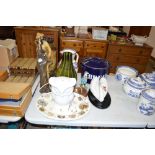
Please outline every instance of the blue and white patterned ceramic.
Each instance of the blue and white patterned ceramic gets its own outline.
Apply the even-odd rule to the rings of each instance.
[[[130,97],[134,99],[139,99],[140,95],[143,89],[144,90],[146,87],[146,85],[145,80],[144,82],[141,78],[137,77],[135,78],[130,78],[126,81],[125,82],[123,87],[126,94]]]
[[[155,89],[155,72],[151,72],[153,73],[144,73],[139,76],[147,83],[147,84],[149,88],[151,88]]]
[[[119,81],[123,84],[125,80],[126,81],[128,78],[132,77],[136,77],[138,75],[138,71],[135,69],[131,67],[127,66],[118,66],[116,70],[115,79]]]
[[[148,115],[151,115],[155,113],[155,89],[145,89],[147,90],[143,90],[141,93],[141,95],[138,105],[138,109],[142,114],[150,116]]]

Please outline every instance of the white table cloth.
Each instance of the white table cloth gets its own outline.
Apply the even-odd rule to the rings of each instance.
[[[137,103],[130,100],[124,92],[122,88],[122,86],[119,82],[115,80],[114,76],[108,76],[107,78],[109,89],[109,93],[111,97],[111,106],[106,109],[99,109],[95,107],[92,103],[89,111],[87,115],[86,115],[82,118],[78,120],[67,121],[63,120],[56,120],[47,118],[44,116],[37,110],[36,105],[37,98],[40,96],[39,90],[39,86],[38,86],[29,106],[27,111],[25,115],[25,119],[29,122],[34,124],[47,125],[58,125],[63,126],[61,125],[69,126],[73,126],[94,127],[111,127],[115,128],[115,127],[136,128],[144,128],[148,126],[149,127],[155,127],[155,114],[151,116],[146,116],[140,113],[137,109]]]

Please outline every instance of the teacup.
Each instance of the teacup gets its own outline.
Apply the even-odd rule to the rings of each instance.
[[[138,109],[142,114],[150,116],[148,115],[151,115],[155,113],[155,89],[147,89],[142,91],[140,99],[138,105]]]
[[[127,66],[118,66],[116,72],[115,79],[119,81],[123,84],[124,84],[124,82],[128,79],[132,77],[133,78],[137,76],[138,75],[138,71],[134,68]]]

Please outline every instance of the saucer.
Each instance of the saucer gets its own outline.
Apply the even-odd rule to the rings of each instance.
[[[36,106],[38,111],[43,115],[48,118],[54,119],[57,120],[72,120],[79,119],[85,116],[88,112],[90,108],[90,104],[89,99],[79,94],[75,93],[74,94],[74,98],[72,103],[71,104],[63,105],[56,104],[52,97],[52,93],[50,92],[48,93],[41,94],[41,96],[37,99]]]

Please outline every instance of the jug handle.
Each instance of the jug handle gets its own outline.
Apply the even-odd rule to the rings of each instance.
[[[62,54],[65,52],[71,52],[73,54],[77,52],[73,49],[69,48],[66,48],[61,51],[59,52]]]
[[[78,63],[79,58],[79,54],[77,52],[76,54],[76,58],[75,62]]]

